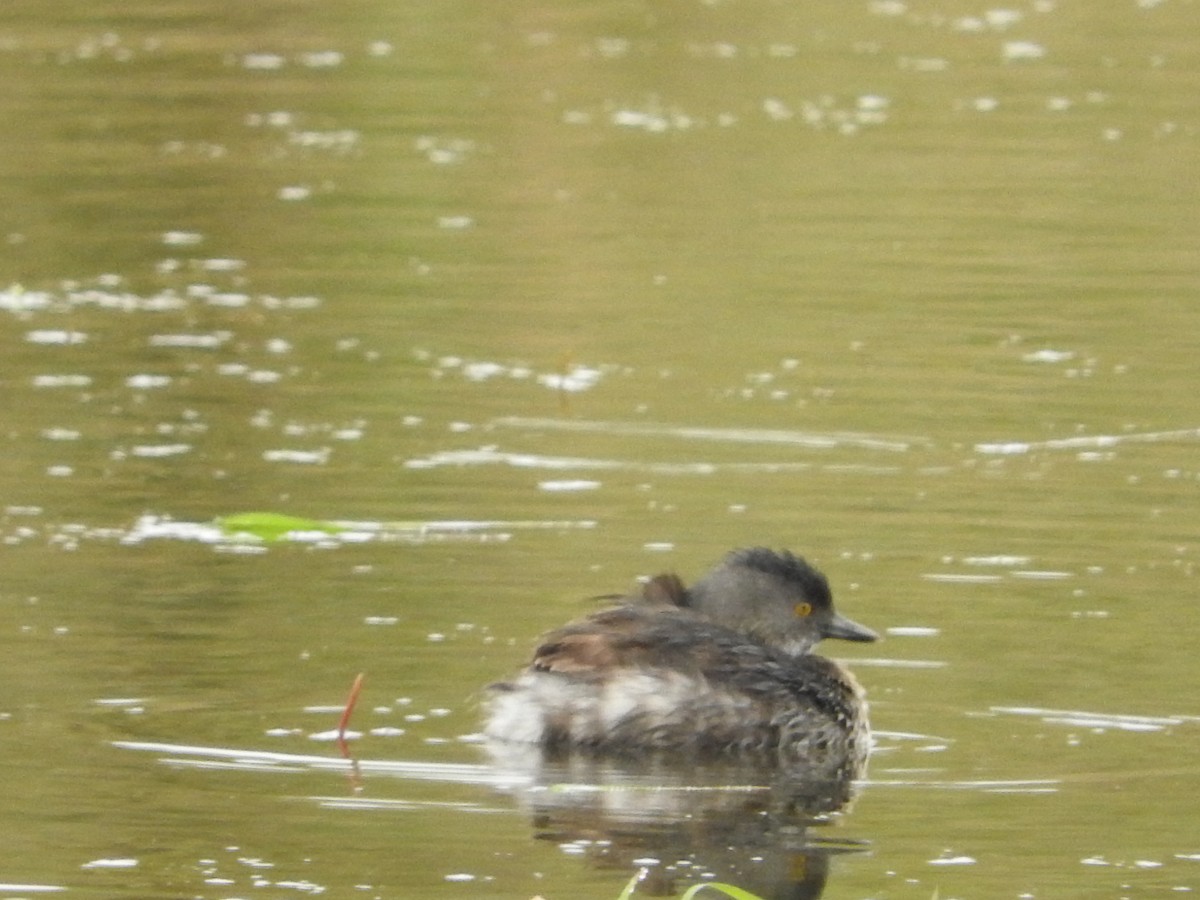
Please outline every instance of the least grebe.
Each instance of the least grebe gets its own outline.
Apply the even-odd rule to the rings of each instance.
[[[578,750],[631,757],[659,751],[670,753],[773,756],[788,764],[855,773],[860,771],[868,753],[869,735],[863,689],[844,667],[810,651],[824,638],[874,642],[876,633],[836,613],[826,578],[803,559],[788,552],[753,548],[731,552],[706,576],[689,588],[673,573],[652,578],[622,605],[589,616],[544,635],[529,665],[515,679],[490,687],[485,732],[491,738],[539,745],[546,751]]]

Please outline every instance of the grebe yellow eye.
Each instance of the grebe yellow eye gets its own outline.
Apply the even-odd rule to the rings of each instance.
[[[807,602],[800,602],[795,605],[793,610],[796,617],[803,618],[811,614],[812,610],[812,605]]]

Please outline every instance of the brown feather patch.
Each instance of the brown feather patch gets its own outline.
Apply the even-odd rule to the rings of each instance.
[[[643,602],[681,607],[687,606],[687,590],[681,579],[675,573],[663,573],[652,578],[643,585],[642,596]]]
[[[603,633],[577,633],[564,635],[541,645],[535,652],[531,667],[536,670],[566,673],[583,673],[606,669],[616,664],[617,655],[611,641],[611,636]]]

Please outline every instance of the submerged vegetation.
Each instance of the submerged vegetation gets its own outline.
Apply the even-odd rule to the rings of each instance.
[[[346,526],[332,522],[268,512],[245,512],[218,518],[215,523],[228,538],[250,537],[270,542],[283,540],[294,534],[305,533],[339,534],[348,530]]]
[[[715,882],[709,882],[690,887],[681,896],[681,900],[691,900],[699,895],[702,891],[709,890],[717,892],[735,900],[763,900],[756,895],[730,884]],[[645,877],[647,870],[643,868],[636,873],[626,885],[617,900],[629,900],[633,897],[637,884]]]

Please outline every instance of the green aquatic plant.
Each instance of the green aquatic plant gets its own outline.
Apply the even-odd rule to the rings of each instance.
[[[733,885],[717,882],[707,882],[689,887],[681,897],[681,900],[692,900],[699,895],[701,891],[710,890],[722,893],[733,900],[763,900],[757,895]],[[626,885],[617,900],[630,900],[633,896],[637,884],[645,877],[647,870],[643,868],[638,870]]]
[[[734,900],[763,900],[757,895],[732,885],[718,882],[710,882],[691,887],[682,895],[681,900],[692,900],[701,890],[710,889],[723,893]]]
[[[344,526],[332,522],[269,512],[245,512],[217,518],[215,522],[224,534],[231,538],[250,537],[269,542],[282,540],[295,533],[314,533],[337,534],[349,530]]]

